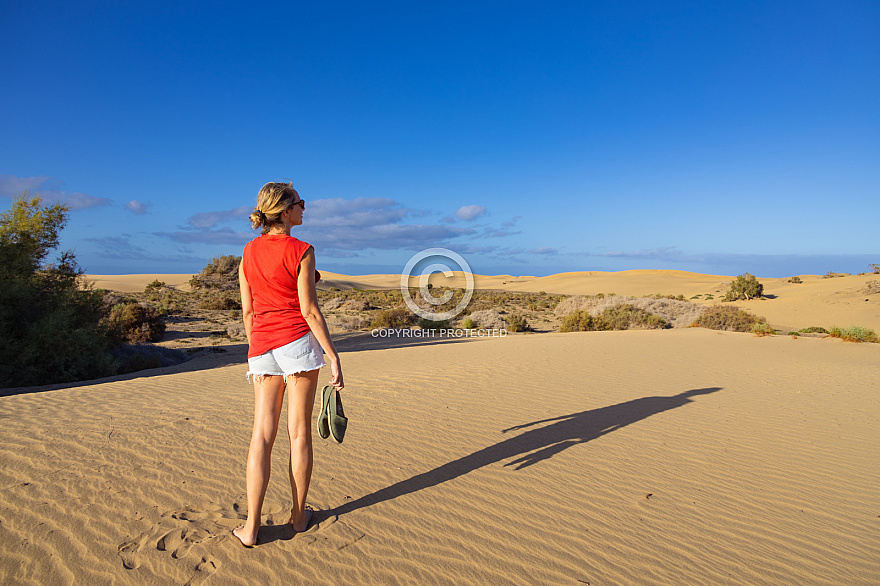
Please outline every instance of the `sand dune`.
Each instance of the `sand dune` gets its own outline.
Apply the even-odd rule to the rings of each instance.
[[[314,528],[292,536],[283,525],[289,503],[284,472],[288,446],[278,438],[259,547],[244,550],[228,533],[246,513],[244,471],[253,395],[244,377],[243,348],[202,357],[176,367],[46,391],[0,397],[0,543],[0,582],[7,584],[240,584],[298,582],[324,584],[450,583],[599,584],[876,584],[880,577],[880,537],[878,533],[880,345],[685,329],[511,336],[464,341],[374,339],[356,335],[340,340],[346,372],[345,406],[352,422],[343,446],[316,440],[316,468],[309,501],[318,512]]]
[[[815,326],[825,327],[858,325],[880,331],[880,294],[865,294],[868,281],[880,280],[880,275],[865,274],[834,278],[811,275],[801,276],[802,283],[794,284],[780,278],[761,278],[768,299],[736,302],[740,306],[767,319],[772,326],[784,332]],[[656,294],[694,296],[712,294],[713,300],[696,299],[702,303],[717,303],[735,277],[666,270],[633,270],[617,272],[574,272],[541,277],[486,276],[474,275],[476,288],[528,292],[544,292],[571,295],[594,295],[598,293],[640,296]],[[319,288],[397,289],[400,285],[400,275],[379,275],[349,276],[323,271]],[[91,279],[100,287],[124,291],[142,291],[146,284],[157,279],[185,289],[192,275],[136,275],[108,276],[92,275]],[[462,272],[456,272],[451,279],[438,273],[431,276],[429,283],[464,288],[466,281]],[[418,287],[418,280],[412,277],[410,285]]]

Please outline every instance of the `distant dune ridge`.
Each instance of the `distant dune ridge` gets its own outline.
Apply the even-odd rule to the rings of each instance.
[[[526,334],[466,339],[372,337],[368,331],[337,336],[347,385],[343,393],[349,424],[344,445],[315,438],[315,470],[308,501],[315,511],[313,526],[300,535],[286,527],[291,499],[285,471],[289,448],[282,434],[276,447],[259,545],[247,550],[229,534],[246,517],[245,468],[254,393],[246,378],[246,345],[200,354],[186,363],[101,380],[27,390],[0,398],[0,584],[423,584],[724,584],[873,585],[880,579],[880,540],[877,489],[880,484],[880,344],[854,344],[831,338],[764,337],[696,328],[675,329]],[[768,300],[739,303],[770,319],[877,324],[878,296],[858,294],[868,276],[827,279],[802,275],[802,286],[764,278]],[[730,277],[631,271],[547,277],[477,277],[478,283],[581,294],[706,294]],[[347,277],[325,273],[325,286],[394,287],[393,276]],[[148,282],[186,283],[190,275],[143,275],[94,279],[142,289]]]
[[[788,331],[814,326],[822,327],[860,325],[880,332],[880,293],[870,293],[869,282],[880,280],[880,275],[865,274],[831,278],[815,275],[801,275],[802,284],[792,283],[786,278],[758,278],[764,285],[764,293],[769,299],[732,302],[738,306],[766,318],[770,324],[778,329]],[[473,275],[476,288],[526,292],[543,292],[570,295],[618,294],[638,297],[656,294],[683,295],[687,300],[697,295],[714,295],[712,300],[702,297],[693,300],[703,303],[718,303],[734,277],[669,270],[630,270],[618,272],[571,272],[541,277],[500,275],[496,276]],[[99,287],[123,291],[142,291],[147,284],[157,279],[185,290],[192,275],[166,275],[92,275],[88,277]],[[350,276],[324,271],[318,288],[397,289],[400,285],[400,274]],[[458,271],[449,279],[438,273],[428,279],[431,284],[458,287],[465,287],[465,275]],[[418,279],[410,278],[410,286],[418,286]]]

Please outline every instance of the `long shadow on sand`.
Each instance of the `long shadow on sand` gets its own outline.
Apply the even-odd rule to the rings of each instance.
[[[650,396],[610,406],[528,423],[503,430],[503,434],[543,424],[550,424],[520,434],[443,465],[342,505],[332,512],[341,515],[431,487],[456,478],[488,465],[514,458],[505,464],[520,469],[548,459],[570,447],[587,442],[659,413],[680,407],[692,401],[691,397],[721,391],[720,386],[690,390],[673,396]]]

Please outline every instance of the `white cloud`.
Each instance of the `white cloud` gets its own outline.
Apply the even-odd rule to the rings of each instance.
[[[458,219],[466,221],[472,221],[486,213],[486,209],[484,206],[476,205],[467,205],[459,208],[454,214]]]
[[[131,200],[125,205],[125,209],[129,210],[136,215],[145,215],[147,211],[151,204],[141,202],[137,200]]]
[[[57,180],[46,176],[28,177],[19,177],[10,175],[0,174],[0,195],[11,198],[19,196],[26,191],[31,195],[39,195],[45,204],[60,203],[67,205],[73,211],[113,204],[110,199],[91,196],[80,192],[68,192],[61,189],[62,183]]]

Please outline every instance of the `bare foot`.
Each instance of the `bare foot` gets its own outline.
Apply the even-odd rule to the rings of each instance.
[[[292,512],[290,519],[288,522],[293,528],[296,532],[300,532],[305,531],[308,527],[311,521],[314,512],[310,509],[306,509],[304,512],[303,519],[300,523],[295,523],[295,514]]]
[[[257,539],[257,535],[255,534],[250,538],[246,538],[243,533],[244,526],[240,526],[232,531],[232,533],[242,544],[244,546],[249,548],[255,546]]]

